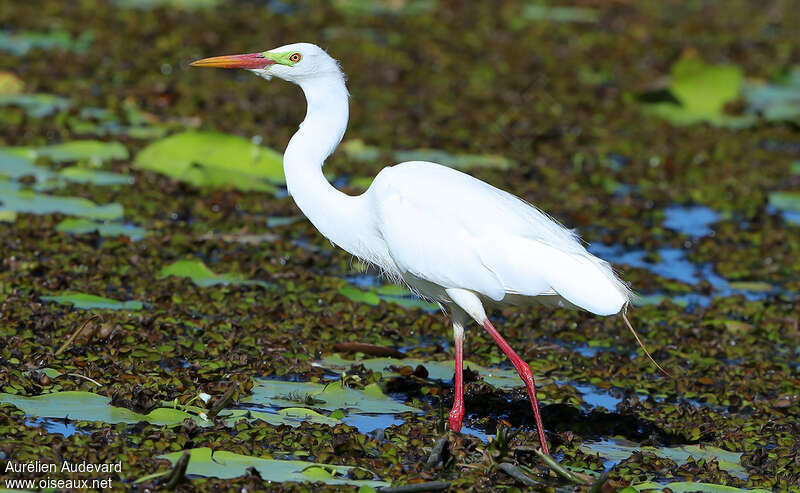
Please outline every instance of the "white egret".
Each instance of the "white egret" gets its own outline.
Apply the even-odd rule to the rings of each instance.
[[[316,44],[297,43],[258,53],[207,58],[193,62],[192,66],[247,69],[268,80],[273,76],[299,85],[307,98],[307,116],[289,142],[283,158],[287,188],[299,208],[325,237],[351,254],[378,267],[386,276],[444,307],[451,314],[455,344],[455,400],[448,419],[451,430],[460,431],[464,414],[462,369],[464,328],[472,319],[484,328],[508,357],[525,384],[534,414],[542,450],[549,452],[538,406],[534,378],[527,363],[514,352],[488,319],[484,306],[525,305],[533,302],[578,308],[603,316],[624,313],[632,294],[606,262],[588,253],[575,234],[523,200],[468,175],[437,163],[414,161],[383,168],[363,195],[350,196],[335,189],[322,174],[323,163],[340,142],[348,124],[349,107],[345,76],[338,63]]]

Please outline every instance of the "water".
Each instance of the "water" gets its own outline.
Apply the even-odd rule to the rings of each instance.
[[[589,384],[573,382],[568,383],[579,391],[585,403],[591,408],[596,408],[601,407],[613,412],[619,404],[624,399],[613,396],[607,391],[596,386]]]
[[[763,299],[775,291],[751,291],[744,289],[732,288],[727,280],[717,274],[711,264],[696,264],[688,260],[686,256],[688,250],[676,248],[663,248],[656,251],[660,258],[658,262],[649,262],[645,259],[648,253],[644,250],[636,250],[628,251],[618,245],[592,244],[588,250],[592,253],[610,262],[645,269],[661,277],[679,281],[692,285],[697,285],[703,280],[707,281],[713,287],[713,294],[709,295],[698,293],[687,293],[668,297],[676,304],[708,306],[713,298],[732,296],[742,294],[748,301]],[[657,302],[659,293],[653,293],[654,297],[648,295]]]
[[[26,424],[30,426],[40,426],[45,428],[50,433],[60,434],[66,437],[72,436],[76,433],[89,434],[88,431],[76,428],[74,422],[61,419],[47,418],[38,417],[38,418],[30,417]]]
[[[384,430],[392,426],[401,425],[406,421],[390,414],[351,414],[342,419],[343,423],[357,428],[360,433],[367,434],[374,432],[376,430]]]
[[[711,234],[712,230],[710,226],[719,221],[721,217],[719,213],[705,206],[671,206],[664,209],[665,219],[662,226],[670,229],[693,237],[698,238]]]

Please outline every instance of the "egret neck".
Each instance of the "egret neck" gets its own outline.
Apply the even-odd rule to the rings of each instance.
[[[339,191],[328,182],[322,170],[325,159],[333,152],[341,140],[347,127],[349,111],[347,90],[342,73],[331,73],[321,77],[309,78],[298,82],[307,99],[307,111],[305,119],[289,142],[284,155],[284,169],[288,191],[304,214],[325,237],[348,252],[364,258],[370,258],[369,252],[365,252],[367,237],[376,235],[369,216],[364,213],[363,200],[358,196],[350,196]]]

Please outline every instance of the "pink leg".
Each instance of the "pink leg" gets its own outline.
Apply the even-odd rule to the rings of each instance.
[[[548,447],[540,414],[536,392],[534,378],[528,364],[520,358],[502,337],[487,318],[483,324],[485,329],[508,357],[524,382],[526,386],[530,401],[534,412],[537,428],[542,450],[545,454],[549,454]]]
[[[455,393],[453,407],[449,414],[449,426],[452,431],[459,432],[462,426],[462,422],[465,412],[463,397],[463,327],[454,324],[455,352]]]

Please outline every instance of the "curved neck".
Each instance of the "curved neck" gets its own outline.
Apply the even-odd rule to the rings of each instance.
[[[319,231],[332,242],[354,255],[360,256],[364,238],[360,230],[369,228],[369,221],[361,206],[360,197],[351,197],[339,191],[330,184],[321,171],[325,160],[335,149],[341,140],[346,129],[349,115],[348,96],[343,74],[331,74],[299,83],[306,96],[308,106],[305,120],[290,141],[284,155],[284,169],[288,191],[302,211]]]

